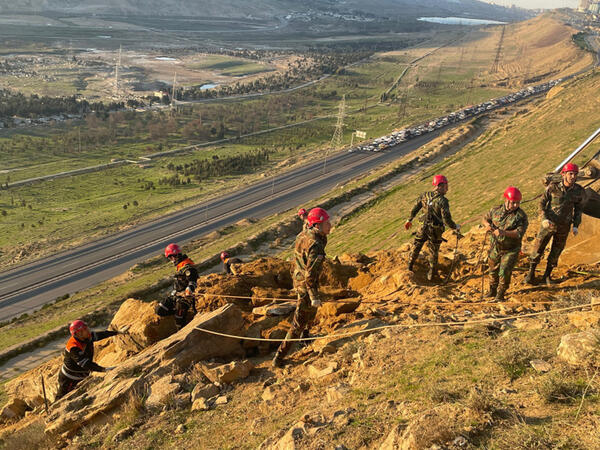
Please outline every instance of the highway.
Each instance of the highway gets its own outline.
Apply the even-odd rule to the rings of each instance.
[[[418,137],[381,152],[341,152],[330,156],[327,160],[325,173],[322,159],[271,178],[266,179],[234,192],[200,203],[195,206],[76,248],[53,255],[14,269],[0,273],[0,320],[5,320],[36,309],[60,296],[86,289],[120,274],[136,263],[161,253],[166,245],[171,242],[185,243],[204,234],[217,230],[249,217],[261,218],[302,205],[311,206],[310,202],[341,184],[383,164],[394,161],[436,138],[446,127]]]

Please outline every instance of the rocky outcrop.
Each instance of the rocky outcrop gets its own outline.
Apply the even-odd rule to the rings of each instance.
[[[197,361],[218,357],[244,354],[239,339],[213,335],[200,330],[199,328],[229,334],[240,334],[244,323],[241,311],[234,305],[227,305],[209,313],[198,315],[183,329],[132,357],[110,372],[86,379],[73,391],[52,406],[48,418],[46,431],[50,433],[69,435],[84,425],[92,423],[109,415],[131,395],[145,395],[148,386],[167,376],[184,371]]]
[[[102,366],[113,366],[124,361],[133,355],[161,340],[175,333],[177,330],[173,316],[164,317],[158,316],[155,312],[155,308],[158,302],[145,302],[134,299],[128,299],[121,306],[115,315],[108,328],[118,330],[128,326],[127,334],[115,336],[97,343],[95,360]]]
[[[600,363],[600,332],[593,330],[579,333],[564,335],[561,339],[557,352],[559,358],[571,365],[581,367],[598,366]]]

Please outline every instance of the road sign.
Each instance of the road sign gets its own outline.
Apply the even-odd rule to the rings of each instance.
[[[366,133],[365,131],[361,131],[357,130],[356,129],[355,134],[357,138],[362,138],[362,139],[366,138]]]

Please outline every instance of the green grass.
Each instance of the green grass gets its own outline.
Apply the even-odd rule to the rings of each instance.
[[[194,69],[210,70],[226,76],[241,76],[254,74],[272,70],[274,69],[268,64],[262,64],[255,61],[221,55],[208,55],[201,57],[201,61],[188,65],[189,68]]]
[[[444,173],[450,180],[448,197],[454,219],[459,223],[469,222],[467,228],[475,224],[491,206],[501,203],[503,190],[509,185],[519,186],[525,199],[532,198],[544,190],[541,182],[542,176],[553,169],[565,156],[597,128],[593,115],[595,101],[581,102],[581,98],[590,98],[600,84],[600,72],[596,72],[573,83],[550,100],[539,100],[537,106],[527,113],[512,117],[493,129],[487,131],[456,155],[416,176],[409,182],[381,195],[378,200],[371,208],[360,211],[337,227],[328,244],[328,250],[338,254],[347,251],[366,251],[397,246],[411,238],[410,234],[400,230],[414,202],[420,193],[430,189],[430,178],[436,173]],[[534,218],[537,211],[537,202],[531,202],[522,206]],[[586,154],[578,157],[576,162],[584,162],[595,150],[586,150]]]

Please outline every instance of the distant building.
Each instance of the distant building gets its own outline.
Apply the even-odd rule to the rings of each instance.
[[[594,14],[596,14],[600,13],[600,3],[593,3],[589,5],[588,10],[590,12]]]
[[[591,0],[580,0],[579,8],[577,9],[581,12],[583,12],[587,11],[590,5]]]

